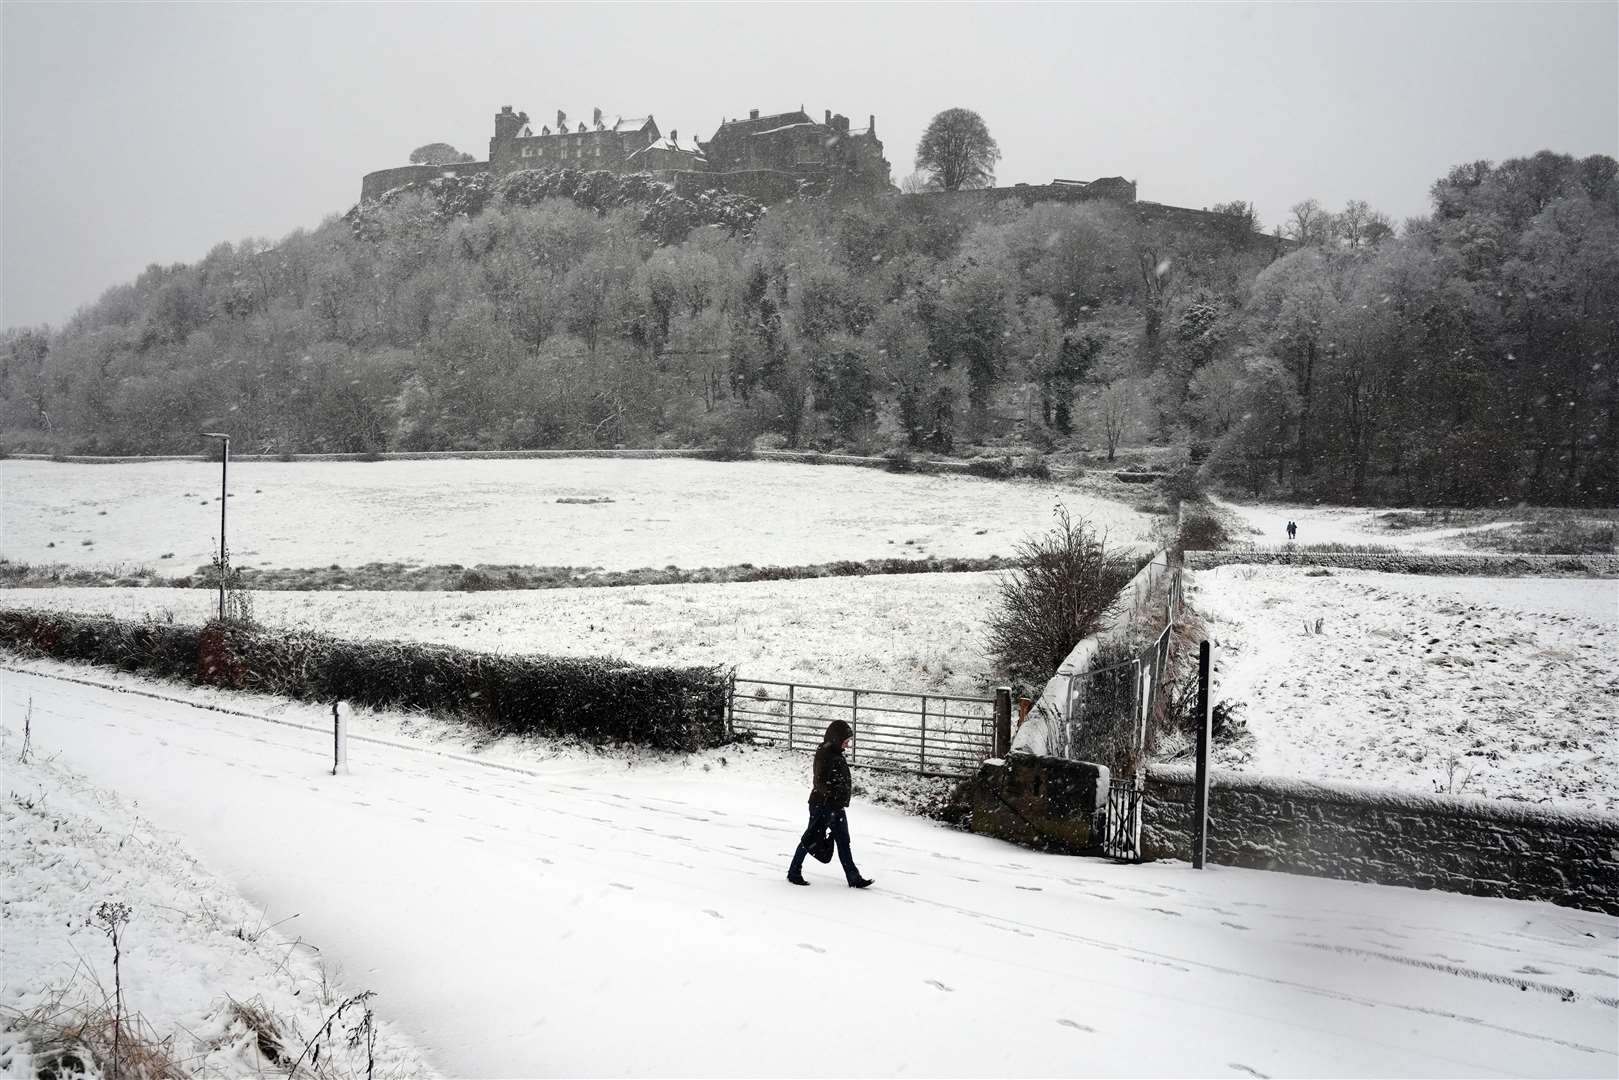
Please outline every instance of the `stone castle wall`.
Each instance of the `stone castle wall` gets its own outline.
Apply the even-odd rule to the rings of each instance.
[[[1483,799],[1250,775],[1217,769],[1211,772],[1208,858],[1215,863],[1393,885],[1549,902],[1619,915],[1619,815],[1556,810]],[[1143,807],[1142,838],[1145,857],[1190,859],[1195,770],[1189,765],[1156,766],[1149,771]]]
[[[366,173],[362,180],[361,202],[373,201],[388,191],[408,183],[423,183],[447,176],[473,175],[490,172],[490,162],[465,162],[440,165],[414,164]]]

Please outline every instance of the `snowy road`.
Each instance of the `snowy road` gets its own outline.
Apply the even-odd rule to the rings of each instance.
[[[802,813],[802,793],[717,756],[631,769],[614,759],[499,769],[421,750],[355,742],[350,776],[328,776],[329,735],[291,723],[319,716],[308,706],[278,708],[279,724],[6,670],[3,725],[15,731],[31,698],[34,747],[136,801],[146,817],[185,836],[204,861],[312,943],[354,983],[380,991],[379,1006],[451,1075],[1524,1075],[1613,1077],[1619,1068],[1618,919],[1564,909],[1227,869],[1196,872],[1176,864],[1135,867],[1041,855],[857,802],[851,813],[857,856],[878,887],[857,893],[816,865],[809,890],[785,885],[781,870]],[[40,665],[37,669],[105,681],[107,673]],[[242,698],[236,707],[261,712],[277,707],[269,698]],[[196,696],[185,688],[140,684],[159,693]]]

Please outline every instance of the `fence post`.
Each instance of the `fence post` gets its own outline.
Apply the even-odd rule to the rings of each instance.
[[[346,751],[346,726],[340,708],[339,702],[334,700],[332,704],[333,726],[333,735],[334,739],[333,748],[334,754],[332,770],[332,775],[336,776],[341,771],[347,772]]]
[[[1011,738],[1011,688],[1007,686],[996,687],[994,703],[994,731],[993,756],[1003,758],[1009,753]]]
[[[921,695],[921,714],[919,760],[918,773],[926,774],[926,745],[927,695]]]
[[[852,693],[852,705],[851,726],[854,730],[856,735],[855,745],[851,748],[850,759],[852,763],[858,754],[858,707],[860,692],[857,688]]]
[[[788,709],[787,713],[788,729],[788,751],[794,750],[794,718],[795,684],[788,684]]]
[[[1206,858],[1209,781],[1209,760],[1212,729],[1211,680],[1211,643],[1205,639],[1199,646],[1199,685],[1197,707],[1197,725],[1196,774],[1194,797],[1194,828],[1192,862],[1195,869],[1203,868]]]

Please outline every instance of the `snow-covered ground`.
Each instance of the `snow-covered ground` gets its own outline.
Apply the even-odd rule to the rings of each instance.
[[[1210,497],[1210,502],[1240,525],[1230,538],[1239,545],[1282,546],[1289,542],[1284,528],[1290,519],[1298,526],[1296,543],[1302,546],[1327,543],[1382,546],[1408,551],[1439,553],[1477,553],[1478,549],[1462,540],[1466,534],[1509,528],[1514,521],[1502,521],[1472,526],[1397,530],[1388,528],[1380,516],[1393,512],[1389,508],[1269,503],[1242,503]]]
[[[611,655],[649,664],[734,664],[745,677],[978,696],[991,684],[984,632],[1000,573],[877,576],[711,585],[646,586],[489,593],[345,592],[255,592],[255,616],[268,626],[301,626],[340,636],[429,641],[491,651],[576,655]],[[197,589],[67,588],[0,590],[0,606],[31,606],[137,618],[171,613],[181,622],[203,622],[214,612],[215,593]]]
[[[159,827],[174,829],[271,919],[298,912],[297,933],[366,984],[441,1071],[455,1075],[1206,1075],[1614,1076],[1619,1060],[1614,961],[1619,919],[1562,908],[1222,868],[1196,872],[1178,863],[1137,867],[1033,853],[856,801],[851,813],[857,859],[878,885],[858,893],[814,863],[808,890],[783,882],[784,863],[802,823],[806,759],[722,750],[692,758],[497,760],[482,764],[417,746],[354,742],[349,776],[328,776],[329,741],[317,706],[275,705],[275,723],[9,671],[4,677],[4,726],[14,740],[31,697],[36,747],[100,785],[115,787]],[[7,957],[6,984],[32,988],[50,975]],[[391,717],[359,717],[357,729],[404,739]],[[125,685],[210,701],[222,696],[120,680]],[[108,678],[50,664],[35,670]]]
[[[958,556],[1008,555],[1027,534],[1048,529],[1058,500],[1120,544],[1146,541],[1152,518],[1071,486],[992,481],[973,477],[896,475],[873,469],[769,462],[724,463],[685,459],[552,459],[355,462],[238,462],[230,467],[229,541],[238,565],[272,567],[349,566],[377,562],[599,566],[607,569],[796,564],[928,554]],[[156,462],[98,465],[0,460],[4,520],[0,525],[0,554],[14,561],[92,566],[131,565],[185,573],[208,561],[218,537],[219,467],[205,462]]]
[[[1320,576],[1298,567],[1227,566],[1191,574],[1193,602],[1216,642],[1216,699],[1239,701],[1254,742],[1217,751],[1219,763],[1261,772],[1318,779],[1350,779],[1580,808],[1619,810],[1619,584],[1609,579],[1435,578],[1339,569]]]
[[[120,939],[119,975],[129,1024],[153,1042],[170,1039],[169,1057],[191,1075],[231,1077],[278,1074],[307,1047],[317,1047],[328,1077],[364,1076],[365,1046],[347,1047],[347,1036],[360,1025],[367,1005],[348,1008],[324,1037],[316,1038],[328,1018],[360,988],[343,978],[340,961],[326,961],[302,940],[295,912],[270,914],[243,899],[233,885],[196,860],[178,836],[147,821],[110,790],[94,785],[66,766],[50,739],[40,738],[26,761],[22,757],[21,720],[7,699],[7,725],[0,730],[5,789],[0,817],[0,1074],[23,1077],[69,1075],[73,1070],[52,1063],[49,1031],[37,1021],[54,1016],[60,1024],[108,1013],[115,982],[112,945],[94,916],[101,903],[125,903],[130,913]],[[387,1001],[371,999],[376,1030],[375,1069],[378,1077],[428,1076],[434,1071],[387,1017]],[[260,1032],[268,1033],[284,1057],[279,1068],[261,1050]],[[238,1002],[271,1021],[274,1027],[251,1027]],[[102,1059],[98,1075],[110,1075],[110,1061]],[[43,702],[35,717],[44,726]]]

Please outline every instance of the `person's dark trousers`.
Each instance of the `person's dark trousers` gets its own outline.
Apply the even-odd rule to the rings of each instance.
[[[811,804],[808,824],[795,852],[789,870],[789,876],[797,877],[802,875],[803,864],[810,846],[829,831],[835,843],[839,859],[849,884],[862,880],[852,857],[846,811],[842,808]]]

